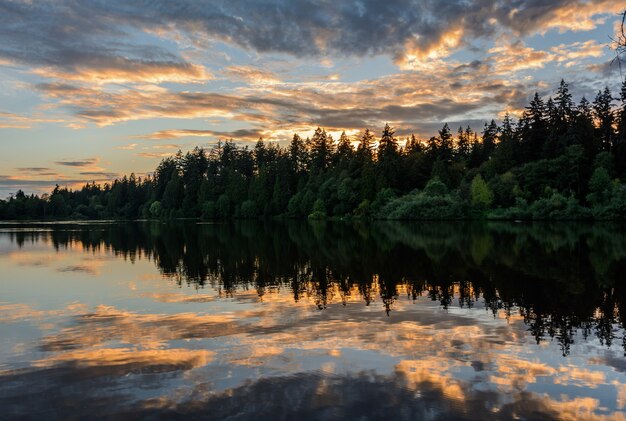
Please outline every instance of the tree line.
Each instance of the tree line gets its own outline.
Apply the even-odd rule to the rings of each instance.
[[[446,122],[436,136],[423,141],[414,135],[400,140],[388,123],[379,137],[367,128],[355,139],[344,133],[336,140],[322,128],[317,128],[311,138],[302,139],[297,133],[286,147],[260,139],[254,147],[239,146],[233,141],[220,142],[209,150],[198,148],[163,159],[153,173],[146,177],[126,176],[104,184],[89,183],[75,190],[58,186],[48,195],[28,195],[21,191],[0,202],[0,219],[96,219],[191,218],[216,219],[274,217],[303,218],[430,219],[622,219],[626,214],[626,80],[615,98],[608,87],[598,92],[592,103],[584,97],[576,105],[566,82],[561,81],[553,96],[546,100],[536,93],[517,122],[507,114],[500,124],[491,119],[480,132],[468,127],[459,127],[455,133]]]

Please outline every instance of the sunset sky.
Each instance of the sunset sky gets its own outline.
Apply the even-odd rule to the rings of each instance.
[[[345,0],[169,0],[0,0],[0,198],[20,188],[28,192],[47,192],[55,183],[72,186],[91,180],[102,182],[132,172],[142,175],[153,170],[163,156],[201,146],[209,147],[222,138],[253,144],[261,135],[265,140],[286,142],[296,131],[304,137],[321,125],[336,136],[343,130],[354,136],[367,126],[378,134],[386,121],[396,128],[400,137],[414,132],[423,137],[432,135],[446,121],[455,129],[463,122],[481,130],[484,120],[509,112],[517,116],[535,90],[546,97],[551,95],[562,77],[568,82],[576,100],[585,94],[591,101],[598,90],[607,84],[617,96],[620,82],[619,69],[609,64],[614,55],[608,44],[620,21],[618,14],[626,5],[616,0],[499,0]]]

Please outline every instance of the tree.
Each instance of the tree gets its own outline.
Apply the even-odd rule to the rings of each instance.
[[[544,103],[538,93],[535,93],[520,122],[522,128],[521,151],[523,161],[531,161],[538,158],[543,153],[543,147],[548,135],[546,120],[546,108]]]
[[[354,155],[354,149],[347,134],[343,131],[340,136],[337,148],[337,153],[336,153],[339,164],[344,167],[351,161]]]
[[[299,174],[304,171],[306,171],[307,153],[304,142],[298,134],[294,134],[291,142],[289,148],[289,154],[291,165],[292,170],[295,174]]]
[[[466,161],[469,157],[470,151],[470,140],[467,135],[462,126],[460,126],[458,130],[457,139],[457,152],[456,156],[462,161]]]
[[[604,91],[599,91],[593,103],[593,108],[594,116],[597,122],[597,129],[602,148],[605,150],[611,150],[614,139],[614,131],[613,127],[614,123],[614,117],[612,109],[612,104],[613,98],[608,87],[605,87]]]
[[[489,124],[485,123],[485,125],[482,136],[482,160],[486,161],[490,159],[495,149],[498,135],[498,126],[493,118]]]
[[[587,196],[587,200],[593,205],[600,205],[606,202],[610,196],[612,186],[611,179],[607,170],[602,167],[597,167],[589,181],[589,193]]]
[[[325,170],[330,162],[331,150],[331,146],[326,131],[318,127],[315,131],[311,141],[311,152],[310,156],[311,160],[311,170],[317,172]]]
[[[487,184],[483,179],[479,173],[473,178],[470,189],[471,193],[471,201],[473,206],[483,210],[489,208],[493,200],[493,194]]]
[[[373,150],[374,136],[367,127],[363,133],[359,141],[357,148],[357,157],[362,164],[368,161],[371,161],[373,156]]]
[[[569,124],[573,121],[575,115],[574,111],[574,107],[571,94],[569,92],[569,86],[562,78],[555,97],[556,108],[555,121],[554,123],[559,134],[565,133]]]
[[[157,201],[154,201],[150,206],[149,210],[150,216],[154,218],[158,218],[161,217],[162,213],[162,207],[161,202]]]
[[[518,152],[517,136],[510,117],[508,113],[506,113],[503,120],[502,125],[499,131],[498,142],[497,148],[495,148],[494,155],[497,166],[499,172],[503,172],[513,167],[519,157],[516,156]]]
[[[453,150],[453,138],[448,124],[444,122],[444,125],[439,132],[438,141],[438,145],[437,149],[438,153],[438,157],[441,161],[445,162],[449,162],[452,160]]]
[[[398,150],[398,146],[397,141],[394,136],[395,131],[387,123],[384,128],[381,137],[379,144],[378,151],[378,159],[382,161],[397,156]]]
[[[179,172],[174,172],[169,182],[166,187],[163,195],[162,204],[164,209],[169,210],[174,210],[179,209],[183,199],[184,193],[184,188],[182,180],[178,173]]]

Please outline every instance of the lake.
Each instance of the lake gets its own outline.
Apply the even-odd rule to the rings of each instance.
[[[0,418],[57,419],[80,418],[143,419],[345,419],[432,420],[551,419],[624,420],[626,407],[626,229],[618,225],[481,223],[431,223],[247,222],[208,224],[180,222],[1,224],[0,234]]]

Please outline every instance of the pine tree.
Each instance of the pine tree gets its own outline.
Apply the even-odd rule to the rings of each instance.
[[[380,160],[391,159],[398,155],[398,146],[397,141],[394,136],[395,131],[387,123],[384,128],[381,137],[379,144],[378,151],[378,159]]]
[[[572,99],[572,95],[570,93],[568,84],[562,79],[556,93],[555,99],[556,107],[556,119],[555,123],[559,132],[564,133],[567,129],[568,124],[572,122],[575,115],[575,111]]]
[[[518,148],[515,130],[509,114],[506,113],[503,120],[502,125],[499,131],[497,148],[494,153],[494,157],[498,165],[498,169],[500,172],[504,172],[510,168],[513,167],[517,159],[516,155]]]
[[[289,156],[292,170],[296,175],[306,170],[307,154],[304,142],[298,134],[294,134],[291,142],[289,148]]]
[[[412,134],[410,138],[408,140],[405,147],[406,154],[420,153],[423,152],[423,148],[420,142],[415,135],[416,134]]]
[[[352,158],[354,153],[354,149],[347,134],[343,131],[340,136],[337,148],[337,152],[338,162],[344,164],[348,163]]]
[[[457,141],[457,155],[460,160],[464,161],[468,159],[470,151],[470,140],[461,125],[458,130]]]
[[[594,116],[597,123],[597,129],[602,148],[605,150],[611,150],[614,140],[614,131],[613,127],[614,123],[614,117],[612,109],[612,104],[613,98],[608,87],[605,87],[604,91],[599,91],[594,101],[593,106]]]
[[[498,132],[499,131],[496,122],[492,119],[489,124],[485,123],[485,125],[482,136],[482,158],[484,162],[490,159],[495,149],[497,140]]]
[[[357,156],[362,164],[368,161],[371,161],[373,157],[373,150],[374,136],[369,129],[366,128],[363,133],[359,141],[357,148]]]
[[[387,186],[396,188],[399,176],[399,161],[400,155],[398,149],[397,141],[394,136],[395,130],[386,124],[382,133],[377,153],[377,162],[380,173],[379,183],[381,188]]]
[[[330,161],[331,149],[326,131],[318,127],[315,131],[313,136],[311,139],[311,171],[322,171],[326,169]]]
[[[526,161],[531,161],[538,158],[542,154],[544,145],[548,137],[548,133],[546,119],[546,108],[544,103],[538,93],[535,93],[533,99],[530,103],[525,112],[521,123],[522,127],[521,145],[522,159]]]
[[[448,123],[444,123],[444,125],[440,131],[439,130],[439,135],[437,140],[438,144],[438,157],[441,161],[446,162],[450,162],[452,158],[453,152],[453,137],[450,130]]]

